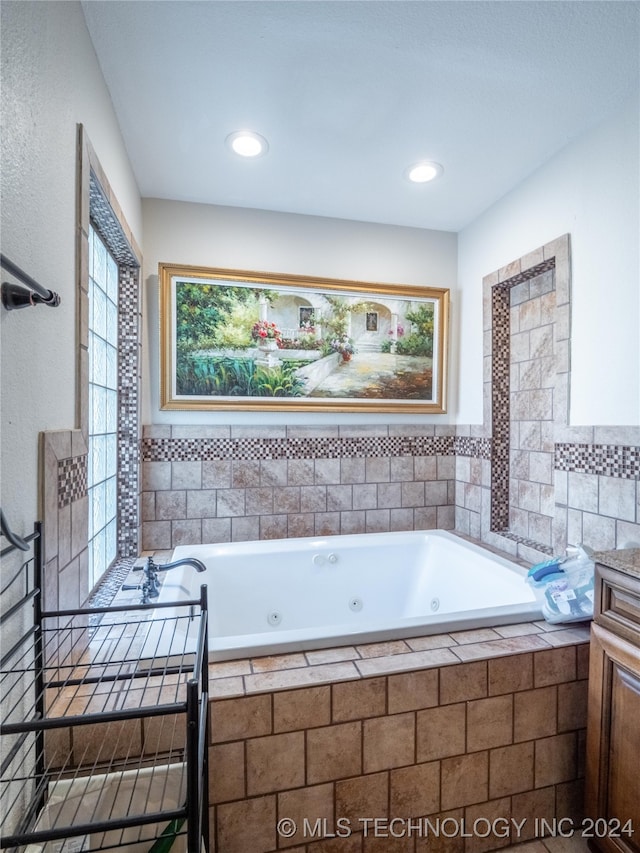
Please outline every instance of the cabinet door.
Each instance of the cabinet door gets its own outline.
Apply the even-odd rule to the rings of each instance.
[[[593,839],[602,850],[609,851],[640,851],[640,649],[599,626],[592,624],[587,749],[586,809],[588,816],[594,820]],[[624,832],[617,836],[614,830],[630,826],[634,829],[632,836]]]

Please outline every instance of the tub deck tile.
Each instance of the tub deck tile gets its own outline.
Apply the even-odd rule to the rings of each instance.
[[[352,680],[473,661],[486,660],[544,650],[549,651],[571,645],[589,644],[589,623],[577,623],[571,626],[534,622],[528,622],[498,627],[411,638],[402,640],[323,649],[209,664],[211,698],[225,698]]]
[[[379,658],[408,653],[410,649],[406,642],[402,640],[393,640],[390,641],[357,645],[356,648],[362,658]]]
[[[360,656],[357,650],[351,646],[326,649],[313,651],[309,651],[305,653],[306,658],[309,665],[314,665],[334,663],[342,661],[359,659]]]
[[[441,648],[419,652],[412,652],[403,654],[373,658],[357,661],[355,665],[360,673],[364,677],[402,671],[415,670],[455,663],[459,663],[459,659],[448,649]]]
[[[461,631],[451,632],[450,635],[456,643],[461,645],[468,644],[472,644],[490,641],[500,639],[500,635],[492,628],[481,628]]]
[[[498,626],[494,629],[501,637],[506,638],[540,633],[541,629],[534,623],[518,623],[520,624]]]
[[[211,699],[230,698],[242,697],[245,693],[244,682],[242,676],[237,676],[222,678],[214,676],[209,678],[209,695]]]
[[[253,673],[259,673],[273,671],[280,671],[290,669],[296,669],[307,666],[307,662],[303,653],[293,653],[287,654],[251,658],[251,668]]]
[[[485,642],[457,646],[451,650],[461,661],[469,661],[490,658],[502,655],[508,655],[549,648],[549,643],[540,635],[530,635],[518,636]]]
[[[245,688],[247,694],[289,689],[296,687],[350,680],[359,678],[360,674],[352,662],[338,662],[340,663],[304,667],[304,668],[267,672],[244,676]]]
[[[457,644],[450,634],[437,634],[434,635],[411,638],[405,641],[412,651],[418,652],[441,648],[448,648]]]
[[[545,633],[543,637],[545,641],[553,646],[571,645],[577,643],[584,642],[588,642],[590,638],[590,623],[576,623],[575,627],[568,628],[563,625],[561,630]]]

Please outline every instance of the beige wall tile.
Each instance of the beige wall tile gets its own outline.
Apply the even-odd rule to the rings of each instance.
[[[547,785],[568,781],[574,778],[576,774],[576,761],[577,757],[576,742],[576,735],[574,731],[538,740],[535,747],[535,787],[543,787]]]
[[[354,833],[348,837],[344,837],[331,838],[313,843],[307,844],[307,853],[361,853],[362,847],[362,835],[359,833]]]
[[[365,720],[363,724],[363,764],[365,773],[411,764],[415,759],[415,714],[407,713]]]
[[[521,654],[510,657],[495,658],[488,661],[488,689],[489,695],[495,695],[531,689],[534,685],[533,678],[533,654]]]
[[[509,798],[501,798],[477,805],[472,805],[465,808],[465,830],[469,831],[468,827],[472,828],[470,835],[465,841],[465,853],[479,853],[508,846],[511,842],[510,835],[511,826],[509,822],[511,805]]]
[[[278,796],[278,814],[280,819],[285,817],[293,820],[297,828],[296,833],[286,839],[283,835],[279,839],[279,847],[289,847],[298,843],[303,843],[309,834],[305,829],[305,820],[308,826],[315,827],[316,821],[321,820],[321,826],[327,826],[328,831],[332,831],[334,815],[333,784],[324,784],[281,793]]]
[[[272,732],[271,703],[271,698],[268,694],[213,702],[211,708],[211,734],[213,743],[243,739],[268,734]]]
[[[589,652],[590,648],[589,644],[584,644],[576,647],[577,659],[577,679],[583,679],[588,678],[589,672]]]
[[[429,814],[436,812],[440,806],[440,765],[438,761],[429,763],[419,764],[390,771],[390,817],[404,818]]]
[[[227,853],[266,853],[276,848],[276,797],[272,795],[244,800],[234,803],[218,805],[217,810],[218,850]]]
[[[454,704],[417,712],[417,761],[422,762],[464,753],[466,741],[465,703]]]
[[[489,778],[489,796],[493,798],[526,791],[533,788],[534,776],[534,744],[531,740],[520,744],[492,749],[490,753]]]
[[[511,694],[472,701],[467,703],[467,751],[471,752],[507,744],[513,742],[513,698]]]
[[[343,722],[349,720],[384,715],[386,708],[386,682],[384,678],[370,678],[351,682],[337,683],[332,686],[333,703],[332,708],[332,722]]]
[[[282,732],[328,725],[331,721],[331,710],[330,706],[331,694],[330,685],[320,687],[275,693],[273,698],[274,732]]]
[[[370,824],[371,828],[368,835],[363,833],[363,853],[414,853],[415,847],[415,838],[406,833],[401,835],[403,827],[394,825],[387,828],[379,827],[377,836],[369,833],[375,831],[375,827]],[[392,836],[395,832],[397,837]]]
[[[417,710],[432,707],[438,705],[438,673],[437,669],[433,669],[388,676],[388,713],[393,714],[405,711]]]
[[[555,807],[555,790],[554,785],[513,795],[511,799],[512,805],[512,818],[522,825],[519,837],[521,841],[537,838],[542,834],[540,828],[542,820],[551,821],[556,814]],[[532,850],[531,853],[548,853],[545,847],[542,851]],[[527,853],[523,848],[522,853]],[[518,839],[514,838],[514,842]]]
[[[244,742],[234,742],[226,744],[221,744],[210,748],[209,757],[209,771],[210,803],[217,803],[240,799],[245,796],[245,757]]]
[[[286,514],[278,515],[262,515],[259,519],[260,539],[266,540],[273,539],[282,539],[286,538],[288,529],[288,519]]]
[[[574,826],[579,826],[585,817],[584,802],[584,779],[580,778],[556,785],[556,814],[559,816],[565,816],[573,820]]]
[[[461,833],[454,830],[461,825],[464,818],[464,809],[460,808],[428,816],[431,823],[435,828],[435,832],[428,831],[423,836],[416,838],[416,853],[463,853],[465,840]]]
[[[534,687],[540,687],[563,682],[572,681],[576,678],[576,649],[572,646],[566,646],[544,651],[536,652],[534,656]]]
[[[388,816],[388,773],[384,772],[366,775],[335,782],[336,817],[346,817],[354,827],[359,819],[363,817],[375,816],[384,818]]]
[[[71,757],[71,728],[61,728],[59,729],[50,729],[44,733],[45,746],[46,766],[51,768],[55,768],[67,765]]]
[[[307,741],[307,782],[311,784],[358,775],[362,769],[362,730],[360,722],[351,722],[309,730],[306,735]]]
[[[249,796],[294,788],[304,784],[305,776],[304,732],[289,733],[249,739],[246,744],[247,774],[247,792]]]
[[[185,721],[183,715],[164,715],[156,717],[149,717],[143,718],[143,750],[145,754],[156,754],[182,748],[185,742]]]
[[[557,689],[554,685],[514,694],[514,742],[535,739],[557,733]]]
[[[313,536],[315,528],[315,518],[312,512],[304,514],[290,514],[288,517],[288,537],[293,538],[305,536]]]
[[[99,724],[92,724],[74,727],[72,734],[73,742],[73,757],[76,764],[86,764],[142,754],[142,728],[140,720],[125,720]]]
[[[449,809],[476,803],[484,803],[488,797],[488,751],[443,759],[441,766],[441,801],[443,809]]]
[[[558,685],[558,732],[562,732],[587,727],[587,704],[588,680],[575,681]]]
[[[487,697],[487,661],[480,661],[449,667],[441,667],[440,672],[440,705]]]

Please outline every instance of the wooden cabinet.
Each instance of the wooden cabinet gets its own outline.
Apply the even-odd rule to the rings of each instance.
[[[640,549],[630,549],[597,555],[594,616],[591,635],[586,780],[586,820],[584,831],[592,846],[606,853],[640,853]]]

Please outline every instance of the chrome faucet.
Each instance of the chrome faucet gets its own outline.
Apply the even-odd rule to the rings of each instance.
[[[133,571],[142,571],[144,574],[144,580],[141,586],[139,587],[142,591],[142,603],[147,604],[150,599],[158,597],[160,585],[158,579],[158,573],[166,571],[182,566],[191,566],[198,572],[202,572],[206,571],[206,567],[204,563],[196,558],[190,557],[183,558],[172,562],[161,564],[156,564],[152,557],[148,557],[144,565],[134,567]]]

